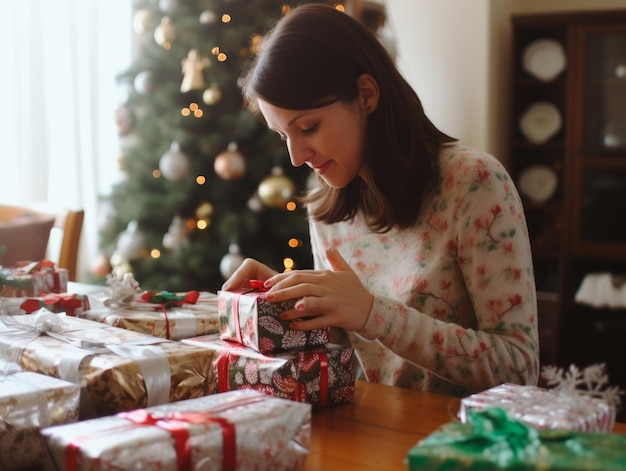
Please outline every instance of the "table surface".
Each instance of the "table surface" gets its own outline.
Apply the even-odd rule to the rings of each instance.
[[[309,453],[303,470],[346,471],[351,470],[368,471],[382,471],[391,470],[406,471],[404,460],[409,449],[444,423],[455,420],[460,403],[459,398],[371,383],[357,381],[355,399],[351,402],[313,411],[312,420],[312,439]],[[616,423],[614,433],[626,434],[626,423]]]

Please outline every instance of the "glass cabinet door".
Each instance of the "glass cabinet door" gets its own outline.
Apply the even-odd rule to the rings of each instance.
[[[588,156],[613,154],[617,152],[626,158],[626,99],[626,29],[590,34],[586,37],[585,91],[584,140],[584,148]]]

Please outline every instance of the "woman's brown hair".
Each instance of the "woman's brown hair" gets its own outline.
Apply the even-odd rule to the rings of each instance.
[[[370,74],[378,83],[380,94],[378,106],[369,116],[366,138],[364,162],[367,184],[360,178],[353,179],[346,187],[338,189],[330,187],[320,178],[320,183],[303,198],[309,205],[309,215],[316,220],[328,223],[350,220],[360,211],[364,214],[371,229],[382,233],[393,227],[407,228],[417,221],[424,202],[438,186],[440,175],[438,156],[441,145],[455,140],[437,129],[427,117],[416,93],[398,71],[389,53],[370,30],[352,17],[326,4],[307,4],[295,8],[279,21],[263,40],[261,49],[242,80],[244,100],[252,104],[259,98],[277,107],[288,109],[313,109],[337,100],[351,102],[358,97],[357,78],[364,73]]]

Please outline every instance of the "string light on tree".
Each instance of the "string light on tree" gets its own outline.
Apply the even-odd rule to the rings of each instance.
[[[183,153],[178,142],[179,141],[174,141],[171,145],[169,150],[164,153],[159,162],[159,169],[162,175],[167,179],[173,181],[180,181],[188,174],[190,165],[188,157]]]
[[[246,171],[247,162],[244,155],[238,150],[238,146],[236,142],[230,142],[226,150],[217,155],[214,162],[214,169],[216,174],[221,178],[228,181],[232,181],[237,180],[243,177]]]
[[[273,167],[272,174],[262,180],[258,188],[258,195],[261,201],[267,206],[280,209],[284,209],[289,202],[293,199],[296,189],[294,183],[286,176],[285,176],[281,167]]]
[[[225,255],[222,259],[220,263],[220,272],[224,279],[228,279],[239,267],[243,263],[244,259],[240,252],[239,246],[232,242],[229,246],[229,253]]]

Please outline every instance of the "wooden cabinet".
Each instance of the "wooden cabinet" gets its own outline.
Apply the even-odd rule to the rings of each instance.
[[[626,14],[626,10],[516,15],[512,17],[513,43],[512,113],[510,143],[510,170],[522,196],[531,239],[537,288],[542,363],[569,366],[572,362],[581,366],[598,361],[606,362],[611,379],[626,386],[626,369],[620,364],[626,356],[626,306],[615,308],[594,308],[585,303],[576,302],[575,296],[585,276],[596,273],[626,274]],[[622,340],[615,341],[619,332]]]

